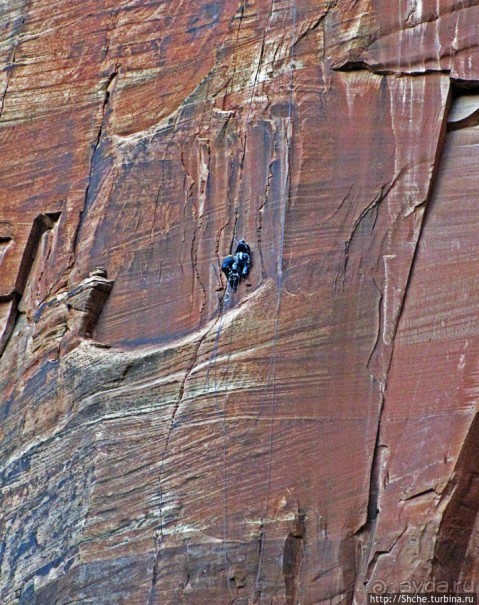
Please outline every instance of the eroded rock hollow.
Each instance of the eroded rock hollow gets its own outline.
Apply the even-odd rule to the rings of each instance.
[[[479,425],[476,417],[479,357],[479,206],[477,202],[479,149],[479,3],[472,0],[109,0],[12,0],[1,5],[0,56],[0,400],[1,428],[0,603],[7,605],[177,605],[296,605],[365,603],[367,593],[443,582],[452,590],[478,588]],[[242,236],[253,248],[253,270],[228,301],[219,264]]]

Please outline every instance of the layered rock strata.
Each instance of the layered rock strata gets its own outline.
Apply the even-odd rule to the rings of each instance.
[[[471,0],[408,0],[392,5],[384,0],[118,1],[51,2],[16,0],[1,8],[5,25],[0,34],[0,134],[3,152],[0,164],[1,496],[0,601],[8,605],[97,604],[160,605],[365,603],[367,592],[399,589],[403,583],[446,582],[451,588],[476,582],[479,496],[477,488],[477,241],[476,164],[479,66],[475,33],[479,7]],[[253,247],[253,270],[227,302],[219,264],[241,236]]]

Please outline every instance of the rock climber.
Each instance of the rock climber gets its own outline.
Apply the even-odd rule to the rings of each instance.
[[[242,238],[238,243],[234,256],[229,254],[223,261],[221,269],[225,274],[230,285],[233,291],[236,291],[241,278],[241,277],[246,278],[249,273],[251,266],[251,253],[249,245]]]
[[[228,278],[232,267],[235,261],[234,257],[230,253],[223,261],[221,267],[222,272],[225,273],[226,277]]]
[[[242,252],[247,254],[250,255],[250,246],[246,243],[244,239],[240,239],[237,245],[236,252],[237,253]]]
[[[221,267],[222,272],[224,273],[233,291],[236,291],[240,279],[240,275],[238,271],[236,256],[228,255],[223,261]]]
[[[234,257],[234,263],[231,270],[238,272],[241,277],[245,277],[248,275],[250,268],[250,255],[245,252],[239,252],[237,251]]]

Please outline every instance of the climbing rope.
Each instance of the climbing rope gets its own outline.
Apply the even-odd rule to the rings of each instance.
[[[213,400],[217,415],[222,421],[223,447],[223,543],[225,566],[228,567],[227,526],[227,447],[226,406],[226,403],[221,411],[217,401],[218,384],[217,369],[217,361],[220,338],[223,330],[224,317],[232,305],[233,299],[233,292],[230,284],[227,282],[224,296],[221,305],[220,316],[212,349],[208,363],[206,374],[206,391],[210,392],[210,372],[212,365],[214,369],[213,376]],[[229,581],[228,586],[232,599],[234,598]],[[229,358],[227,366],[229,368]]]
[[[275,307],[274,326],[270,359],[265,385],[265,390],[257,414],[254,419],[253,425],[241,434],[235,436],[235,441],[242,438],[254,429],[263,411],[269,394],[271,394],[271,399],[268,456],[268,467],[266,483],[266,494],[262,517],[262,534],[253,599],[258,594],[264,557],[264,552],[266,539],[266,526],[269,508],[272,472],[276,394],[276,377],[277,345],[279,334],[280,312],[283,287],[283,258],[286,212],[289,197],[290,179],[290,167],[292,132],[294,73],[294,45],[296,33],[296,8],[294,0],[291,0],[291,16],[292,32],[291,39],[288,120],[286,130],[287,163],[285,180],[282,188],[283,194],[279,200],[280,217],[279,239],[276,251],[277,262],[276,275],[276,288],[277,294]],[[220,312],[220,317],[212,350],[209,360],[206,375],[207,391],[209,391],[211,366],[214,368],[213,393],[213,399],[217,414],[222,417],[223,449],[223,540],[225,564],[228,565],[227,522],[227,452],[229,433],[226,421],[226,393],[222,410],[217,401],[218,388],[217,371],[217,364],[219,345],[224,323],[224,317],[232,305],[233,289],[228,281]],[[230,359],[233,334],[231,327],[226,367],[228,373]],[[234,600],[230,584],[228,578],[228,587]]]
[[[291,39],[289,96],[288,111],[288,119],[286,135],[287,139],[287,172],[283,192],[283,203],[280,210],[280,239],[277,257],[277,295],[272,357],[272,393],[271,404],[268,464],[268,471],[265,504],[261,518],[262,527],[257,572],[253,600],[258,594],[266,540],[266,530],[270,496],[274,437],[274,427],[276,396],[276,376],[277,342],[279,334],[279,326],[280,312],[283,284],[283,256],[286,214],[287,203],[289,198],[290,178],[290,163],[292,132],[294,76],[294,47],[296,32],[296,11],[295,0],[291,0],[291,22],[292,26]]]

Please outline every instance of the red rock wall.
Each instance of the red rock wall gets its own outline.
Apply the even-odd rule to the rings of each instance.
[[[25,0],[4,6],[1,34],[0,117],[0,277],[1,500],[0,601],[9,604],[300,604],[365,602],[366,593],[426,582],[476,583],[478,517],[476,387],[479,354],[476,323],[478,295],[477,122],[479,70],[476,37],[479,9],[473,1],[289,0],[80,2]],[[253,272],[227,303],[219,263],[240,236],[253,246]]]

